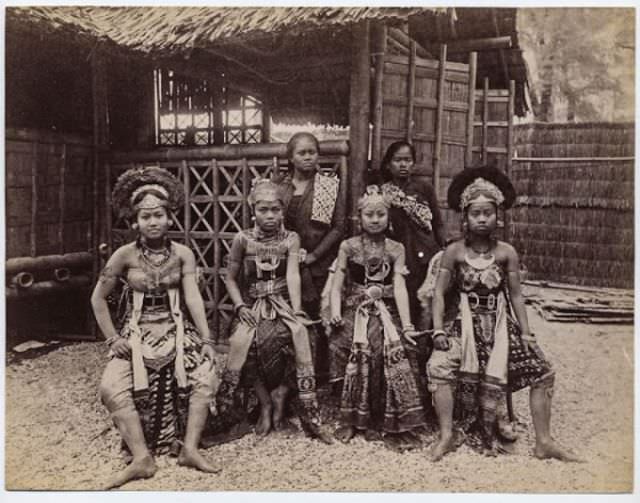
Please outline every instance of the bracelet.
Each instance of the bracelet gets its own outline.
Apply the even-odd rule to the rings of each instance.
[[[294,311],[294,315],[297,316],[307,317],[308,316],[306,312],[303,310],[296,310],[298,311]]]
[[[407,332],[411,331],[415,331],[415,326],[412,324],[411,323],[404,325],[402,328],[402,333],[404,334]]]
[[[202,342],[203,344],[208,345],[213,348],[215,343],[214,342],[212,339],[206,338],[208,339],[203,339]]]
[[[446,332],[442,329],[434,329],[432,333],[432,340],[434,340],[439,336],[446,336]]]
[[[113,343],[117,340],[121,338],[121,336],[117,335],[115,336],[113,336],[106,339],[105,342],[108,347],[111,347]]]
[[[241,303],[234,306],[234,314],[237,315],[241,308],[246,307],[248,306],[244,303]]]
[[[531,333],[527,334],[521,334],[521,337],[523,341],[532,342],[536,341],[536,338],[534,333]]]

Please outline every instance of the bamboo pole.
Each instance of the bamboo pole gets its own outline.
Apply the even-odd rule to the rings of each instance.
[[[444,104],[445,99],[444,90],[446,71],[447,45],[442,43],[440,52],[439,71],[437,94],[438,103],[436,117],[436,137],[434,146],[433,163],[433,186],[438,201],[440,197],[440,162],[443,132],[442,131],[443,124]]]
[[[105,210],[104,214],[106,235],[106,239],[100,241],[107,244],[108,257],[113,251],[113,240],[112,236],[113,214],[111,184],[111,179],[112,169],[111,164],[107,161],[104,166],[105,176],[105,191],[104,195],[105,201]]]
[[[181,148],[164,148],[151,151],[127,152],[112,152],[110,156],[111,161],[117,164],[191,160],[208,160],[213,158],[220,160],[238,159],[245,157],[249,159],[255,158],[286,157],[286,143],[270,143],[268,144],[227,144],[223,146]],[[320,155],[347,155],[350,151],[349,145],[345,140],[320,141]]]
[[[191,229],[191,215],[190,194],[191,190],[190,183],[189,168],[186,160],[181,161],[181,169],[183,173],[183,185],[185,205],[184,208],[184,225],[183,229],[184,235],[184,242],[185,246],[190,247],[189,233]]]
[[[512,47],[511,36],[501,36],[499,37],[492,37],[473,39],[450,41],[448,44],[448,50],[450,54],[457,53],[462,53],[474,51],[480,51],[504,49],[508,49]],[[432,47],[430,46],[426,48],[428,50]]]
[[[372,150],[372,170],[377,172],[380,168],[381,159],[383,115],[383,86],[385,59],[385,55],[387,48],[387,25],[376,26],[374,34],[375,40],[375,49],[374,94],[373,127]]]
[[[408,97],[406,125],[407,135],[406,139],[408,143],[413,143],[413,136],[415,123],[414,119],[415,99],[416,60],[416,43],[412,40],[410,44],[409,70],[407,91]]]
[[[83,275],[71,277],[68,281],[63,282],[53,281],[47,281],[35,282],[29,287],[25,289],[16,288],[12,286],[6,289],[6,295],[8,299],[25,298],[60,292],[64,292],[87,287],[91,285],[91,280],[88,276]]]
[[[222,249],[220,239],[220,204],[219,200],[220,194],[220,187],[219,172],[216,159],[212,159],[210,162],[213,174],[212,188],[213,198],[213,226],[214,234],[213,238],[214,254],[214,261],[213,288],[214,306],[212,313],[213,332],[215,335],[215,341],[218,342],[220,329],[220,322],[219,305],[221,294],[220,295],[221,265],[221,257]]]
[[[364,191],[368,157],[369,137],[370,77],[370,61],[369,46],[370,40],[369,21],[362,21],[353,27],[351,41],[351,55],[352,61],[351,70],[349,110],[350,137],[348,183],[351,192],[350,199],[351,229],[352,233],[358,230],[357,201]]]
[[[243,195],[242,210],[242,225],[245,229],[249,227],[251,220],[250,209],[248,203],[248,198],[251,188],[251,182],[249,174],[249,170],[246,156],[241,159],[241,163],[242,191]]]
[[[489,79],[485,77],[483,84],[483,111],[482,134],[482,163],[486,165],[488,158],[488,125],[489,111],[488,107],[489,99],[488,101],[489,87]]]
[[[636,160],[635,159],[634,155],[629,157],[513,157],[511,161],[518,162],[628,162]]]
[[[5,265],[5,273],[8,275],[17,274],[24,271],[30,272],[48,270],[64,267],[71,268],[75,268],[90,267],[93,261],[93,254],[89,252],[75,252],[62,255],[46,255],[38,257],[20,257],[7,259]]]
[[[473,163],[473,152],[474,130],[475,108],[475,88],[477,72],[477,52],[472,52],[469,56],[469,85],[468,90],[469,94],[468,99],[467,135],[467,145],[465,153],[465,167],[471,167]]]
[[[509,96],[507,118],[508,123],[507,132],[507,147],[506,170],[507,176],[511,178],[512,174],[514,139],[514,127],[513,120],[515,113],[515,80],[509,80]],[[504,237],[507,242],[510,240],[510,217],[509,212],[505,211],[504,214]]]
[[[388,31],[389,37],[407,50],[407,55],[409,52],[411,43],[416,43],[416,53],[418,57],[426,59],[432,59],[432,54],[419,44],[418,44],[408,35],[401,30],[397,28],[389,28]]]

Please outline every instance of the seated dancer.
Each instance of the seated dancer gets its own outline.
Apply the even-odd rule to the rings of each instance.
[[[370,186],[358,203],[363,234],[344,240],[340,246],[330,291],[330,322],[334,328],[330,341],[332,381],[343,380],[340,408],[342,426],[336,429],[335,437],[346,443],[356,434],[356,430],[364,430],[366,440],[376,440],[382,438],[387,446],[395,450],[419,447],[419,438],[414,435],[402,435],[425,425],[424,410],[418,390],[416,352],[407,350],[408,345],[416,346],[414,337],[418,335],[410,319],[408,298],[404,277],[406,273],[404,245],[385,237],[388,221],[389,200],[375,186]]]
[[[271,429],[281,429],[284,423],[285,403],[289,390],[295,389],[298,397],[294,401],[303,427],[307,433],[327,443],[331,443],[331,437],[323,432],[320,421],[313,364],[307,327],[309,319],[301,309],[299,262],[300,241],[297,234],[283,227],[283,202],[278,186],[270,181],[262,179],[255,183],[249,199],[255,219],[254,227],[240,232],[235,236],[230,250],[226,283],[228,293],[234,304],[236,315],[231,327],[230,350],[227,363],[217,395],[218,417],[214,421],[226,426],[242,420],[238,396],[239,388],[254,387],[261,409],[256,431],[257,435],[267,435]]]
[[[178,208],[183,202],[183,188],[178,180],[166,170],[156,167],[128,170],[119,177],[113,192],[113,201],[121,216],[134,220],[131,227],[140,233],[136,240],[117,249],[110,258],[100,276],[91,299],[96,319],[110,349],[108,362],[100,386],[101,399],[111,414],[132,456],[130,465],[109,484],[108,488],[120,486],[130,480],[151,477],[157,469],[151,452],[158,454],[174,449],[183,441],[177,463],[207,472],[220,471],[198,452],[197,447],[214,395],[215,378],[213,349],[203,303],[196,281],[196,261],[191,249],[168,239],[167,232],[172,223],[169,212]],[[110,314],[107,299],[120,278],[124,278],[130,290],[129,302],[123,326],[118,333]],[[181,309],[181,295],[195,325],[186,319]]]
[[[550,435],[551,399],[554,381],[554,371],[542,352],[529,328],[519,277],[519,256],[512,246],[493,237],[497,224],[498,208],[509,209],[517,196],[509,178],[495,167],[466,168],[453,179],[448,192],[449,207],[463,213],[464,238],[449,245],[442,256],[433,300],[434,350],[428,362],[429,387],[433,395],[440,428],[440,438],[433,446],[431,457],[435,462],[456,447],[453,432],[453,417],[463,439],[486,454],[494,455],[502,449],[497,434],[497,406],[504,403],[505,392],[509,389],[514,392],[530,386],[530,407],[536,435],[535,457],[573,461],[577,458],[557,445]],[[458,305],[445,306],[445,294],[452,289]]]

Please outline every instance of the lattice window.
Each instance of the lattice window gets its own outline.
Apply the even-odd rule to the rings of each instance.
[[[228,89],[226,96],[226,109],[224,113],[224,125],[225,143],[230,143],[234,144],[243,143],[259,143],[263,142],[263,117],[262,104],[256,99],[250,96],[245,96],[239,95]]]
[[[260,143],[266,140],[263,134],[263,116],[262,103],[254,97],[242,95],[220,84],[212,84],[207,81],[185,77],[166,69],[156,69],[154,73],[156,144],[162,146],[193,146],[229,143],[237,144],[252,143]]]

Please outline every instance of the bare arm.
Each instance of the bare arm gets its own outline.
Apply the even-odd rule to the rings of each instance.
[[[411,324],[409,305],[409,301],[404,274],[402,274],[406,271],[404,246],[401,250],[395,260],[393,274],[393,281],[394,297],[403,329]]]
[[[124,274],[127,257],[127,251],[126,247],[121,247],[110,257],[100,275],[91,297],[91,305],[98,325],[101,331],[107,340],[111,340],[119,336],[116,330],[108,307],[107,298],[117,284],[120,277]]]
[[[204,302],[196,281],[196,263],[194,255],[192,251],[186,247],[181,249],[182,267],[182,285],[184,296],[185,304],[190,313],[194,323],[203,340],[210,340],[211,336],[206,317]]]
[[[242,262],[244,258],[244,243],[241,233],[237,233],[234,237],[229,254],[229,258],[225,283],[230,298],[234,306],[238,306],[244,304],[238,283],[238,275],[240,274]]]
[[[341,313],[342,288],[344,283],[345,274],[347,263],[347,255],[345,241],[340,246],[336,263],[336,269],[333,275],[330,297],[331,321],[334,324],[338,324],[342,322]]]
[[[507,245],[507,266],[508,280],[507,285],[515,316],[521,329],[523,337],[530,336],[530,330],[520,281],[519,270],[519,258],[513,246]]]
[[[441,260],[440,267],[437,278],[432,305],[433,326],[434,334],[434,345],[436,349],[447,350],[449,346],[444,331],[445,295],[450,286],[451,274],[455,267],[456,247],[455,243],[446,248]]]
[[[286,273],[287,285],[292,309],[296,312],[301,309],[301,284],[299,268],[299,260],[300,240],[298,235],[294,234],[290,239],[290,243],[287,258],[287,268]]]
[[[435,239],[439,246],[444,247],[445,243],[445,234],[444,225],[438,201],[434,190],[431,184],[425,183],[425,195],[432,214],[432,230]]]

